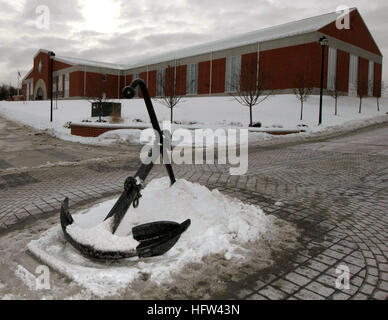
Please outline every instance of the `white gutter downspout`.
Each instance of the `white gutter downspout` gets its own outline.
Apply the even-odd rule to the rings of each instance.
[[[120,71],[118,71],[118,100],[120,100]]]
[[[147,64],[146,68],[147,80],[146,78],[147,89],[149,85],[149,80],[148,82],[149,78],[149,67]]]
[[[257,43],[257,56],[258,54],[257,61],[257,79],[256,84],[258,89],[259,86],[259,82],[260,72],[260,43]]]
[[[86,66],[84,66],[84,98],[86,98]]]
[[[210,84],[209,93],[211,97],[212,94],[212,72],[213,72],[212,68],[213,56],[213,52],[211,52],[210,65]]]
[[[175,58],[174,65],[174,69],[175,67],[174,74],[174,97],[176,94],[177,78],[177,61]]]

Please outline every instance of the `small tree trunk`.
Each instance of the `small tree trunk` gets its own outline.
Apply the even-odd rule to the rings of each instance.
[[[338,114],[338,97],[335,97],[335,116],[339,115]]]
[[[379,113],[380,111],[379,98],[377,96],[377,109]]]
[[[99,120],[100,124],[102,120],[102,112],[103,114],[102,103],[100,102],[98,103],[99,115]]]
[[[303,119],[303,115],[304,105],[303,100],[301,100],[301,114],[300,118],[301,122]]]
[[[171,120],[171,125],[173,122],[173,107],[171,107],[170,110],[171,114],[170,112]]]
[[[249,106],[250,110],[250,125],[252,128],[253,124],[253,109],[252,105]]]
[[[360,115],[362,112],[362,97],[360,97],[359,113]]]

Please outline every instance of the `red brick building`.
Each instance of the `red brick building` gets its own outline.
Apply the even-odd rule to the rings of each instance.
[[[240,86],[247,86],[241,70],[251,70],[254,74],[267,77],[266,89],[274,90],[278,93],[290,93],[296,86],[296,79],[303,78],[307,86],[312,87],[316,93],[320,87],[321,71],[321,46],[318,40],[324,35],[328,40],[328,48],[325,55],[324,90],[337,88],[344,95],[356,95],[361,80],[368,83],[368,95],[375,96],[379,94],[381,84],[383,56],[367,27],[358,10],[354,8],[349,12],[349,29],[337,27],[337,22],[345,18],[339,13],[331,13],[256,31],[205,44],[179,50],[161,55],[139,60],[129,64],[113,64],[66,57],[56,56],[53,63],[53,92],[57,99],[81,99],[105,94],[107,98],[114,99],[122,98],[122,89],[138,76],[145,80],[153,97],[161,95],[160,80],[167,77],[166,69],[173,68],[176,76],[178,94],[189,96],[214,95],[226,95]],[[40,50],[34,57],[33,67],[23,80],[23,91],[27,99],[49,99],[51,95],[50,78],[50,62],[49,51]]]

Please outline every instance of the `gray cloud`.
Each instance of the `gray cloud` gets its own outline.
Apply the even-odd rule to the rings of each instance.
[[[71,56],[108,62],[127,63],[134,59],[139,52],[144,56],[157,54],[176,49],[283,23],[333,11],[340,5],[357,6],[364,18],[376,41],[384,54],[388,53],[388,41],[386,36],[388,7],[385,0],[366,1],[362,0],[331,0],[321,1],[295,0],[291,2],[280,0],[246,0],[242,1],[228,0],[195,0],[160,1],[148,0],[111,0],[120,5],[120,11],[117,20],[118,28],[109,33],[77,27],[85,21],[82,10],[83,0],[68,0],[64,1],[46,0],[24,0],[24,6],[18,6],[9,1],[0,0],[3,15],[0,21],[0,82],[16,82],[16,70],[26,72],[31,68],[33,55],[40,48],[54,50],[58,55]],[[51,25],[49,31],[39,30],[35,27],[36,14],[35,10],[38,5],[47,5],[50,10]],[[388,69],[384,67],[384,78],[388,81]]]

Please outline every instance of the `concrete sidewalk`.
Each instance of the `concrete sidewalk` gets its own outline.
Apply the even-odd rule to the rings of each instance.
[[[240,177],[229,176],[224,166],[175,166],[177,177],[200,183],[242,200],[262,207],[264,211],[296,225],[300,231],[299,246],[293,250],[286,249],[274,257],[276,263],[268,269],[240,268],[238,279],[224,279],[215,269],[213,277],[220,277],[224,283],[222,290],[216,291],[208,288],[212,298],[241,299],[317,299],[373,299],[388,300],[388,127],[379,125],[350,134],[320,141],[254,148],[250,149],[248,174]],[[58,223],[57,210],[59,201],[67,195],[74,201],[72,205],[83,205],[120,192],[125,177],[136,170],[138,163],[138,150],[131,159],[120,158],[109,162],[103,161],[69,167],[58,167],[28,170],[23,171],[23,176],[10,176],[4,172],[0,173],[0,222],[3,227],[0,243],[0,253],[3,257],[0,275],[0,294],[8,298],[92,298],[80,288],[55,272],[52,279],[57,291],[40,293],[30,289],[26,283],[15,276],[14,269],[21,265],[32,273],[39,263],[26,252],[25,245],[53,224]],[[160,288],[149,286],[161,298],[187,299],[194,297],[183,283],[176,283]],[[337,289],[336,284],[339,275],[336,271],[338,266],[348,268],[350,272],[350,289]],[[65,154],[78,154],[77,149],[84,159],[92,158],[99,152],[83,153],[84,146],[68,143]],[[23,129],[3,137],[2,145],[7,145],[18,139]],[[149,179],[166,175],[164,169],[157,167]],[[18,218],[18,210],[25,210],[33,217],[23,223],[25,217]],[[114,152],[126,154],[120,147],[114,146],[105,153]],[[142,298],[155,297],[144,291]],[[51,218],[44,218],[54,211],[56,215]],[[61,142],[53,138],[49,145]],[[13,158],[5,158],[6,162],[11,163]],[[199,286],[207,286],[198,279]]]

